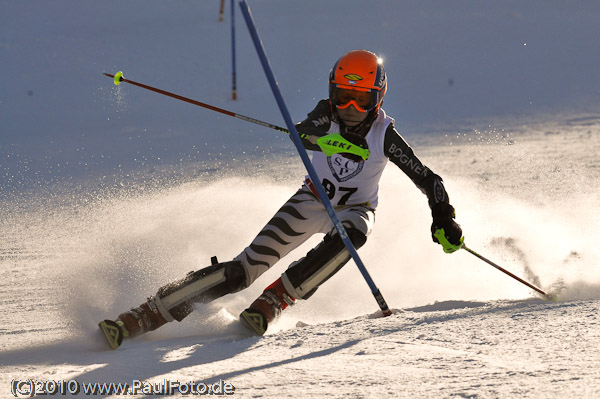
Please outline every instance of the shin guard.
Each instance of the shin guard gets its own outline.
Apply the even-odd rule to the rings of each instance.
[[[229,261],[231,262],[218,263],[195,272],[191,272],[184,278],[161,287],[154,298],[154,302],[163,316],[169,321],[175,320],[180,321],[192,312],[194,303],[207,303],[227,294],[239,291],[246,288],[246,275],[243,265],[238,261]]]
[[[282,281],[285,288],[290,295],[296,298],[307,299],[315,292],[317,288],[331,277],[345,265],[350,259],[350,254],[338,234],[331,235],[329,233],[320,244],[309,252],[305,257],[292,264],[282,276]],[[359,230],[352,228],[347,228],[347,232],[349,237],[356,249],[360,248],[366,241],[367,237]]]

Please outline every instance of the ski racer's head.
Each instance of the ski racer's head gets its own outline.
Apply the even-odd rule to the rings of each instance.
[[[329,99],[337,115],[348,127],[356,126],[365,121],[374,121],[383,102],[387,87],[387,79],[382,60],[375,54],[366,50],[353,50],[342,56],[334,65],[330,73],[329,82]]]

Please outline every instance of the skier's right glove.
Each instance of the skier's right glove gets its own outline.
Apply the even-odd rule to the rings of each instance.
[[[433,241],[442,245],[444,252],[449,253],[455,252],[461,248],[464,242],[464,239],[460,225],[455,222],[455,210],[448,202],[440,202],[433,207],[432,210],[433,222],[431,228],[432,237]]]

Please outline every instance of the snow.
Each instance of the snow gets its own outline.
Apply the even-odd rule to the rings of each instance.
[[[385,106],[425,164],[443,176],[470,248],[558,297],[556,302],[542,301],[533,291],[464,251],[447,256],[429,238],[429,215],[424,197],[392,164],[383,176],[375,230],[359,253],[394,314],[381,319],[376,303],[353,262],[306,300],[289,309],[264,337],[249,337],[237,322],[237,315],[292,262],[318,241],[319,236],[293,252],[248,289],[199,308],[183,322],[169,324],[114,351],[107,350],[95,324],[141,302],[167,282],[208,264],[214,254],[224,261],[236,256],[301,182],[305,172],[289,140],[279,133],[123,84],[116,88],[102,73],[123,70],[125,77],[275,124],[283,124],[238,11],[238,101],[230,100],[229,8],[222,23],[218,23],[218,1],[165,3],[156,1],[102,2],[64,0],[53,2],[3,2],[0,17],[0,53],[4,77],[0,92],[0,272],[0,396],[9,397],[12,379],[73,380],[80,382],[119,383],[175,381],[232,384],[238,397],[600,398],[600,252],[597,245],[600,195],[600,95],[598,2],[468,1],[371,2],[368,12],[358,0],[305,1],[284,4],[271,0],[249,2],[288,107],[299,121],[326,92],[327,72],[337,57],[349,49],[365,47],[384,55],[390,84]],[[168,396],[139,393],[138,397]]]

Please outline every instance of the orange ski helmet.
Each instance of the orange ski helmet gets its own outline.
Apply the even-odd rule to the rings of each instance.
[[[382,60],[375,54],[366,50],[353,50],[341,57],[334,65],[330,73],[329,82],[329,98],[332,104],[341,109],[346,108],[351,105],[360,111],[365,112],[374,111],[375,115],[383,102],[387,87],[387,78],[384,69]]]

